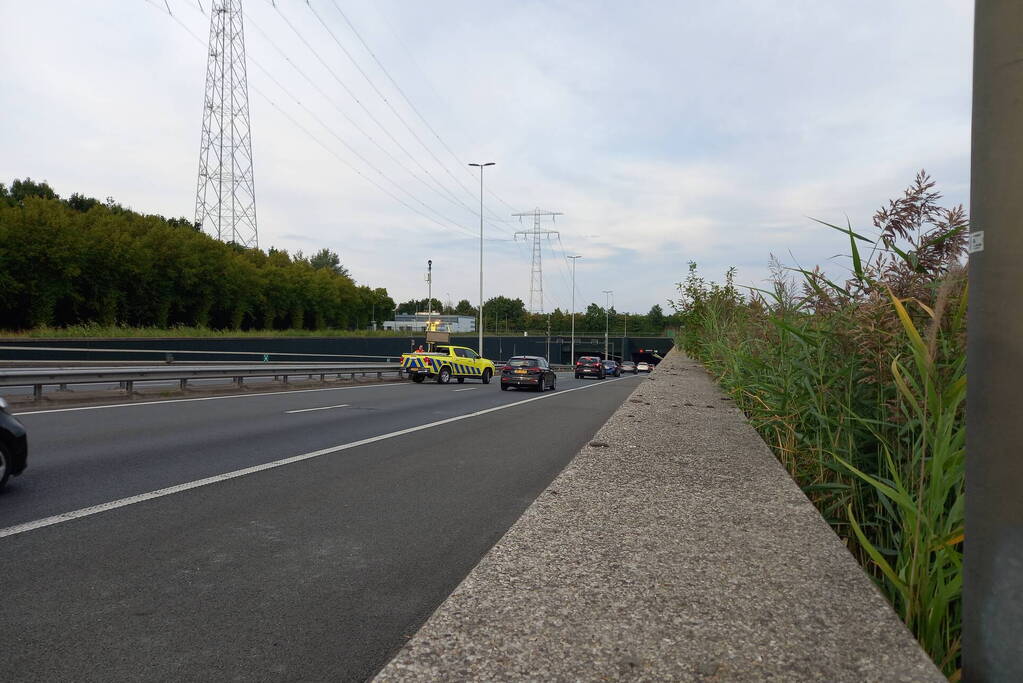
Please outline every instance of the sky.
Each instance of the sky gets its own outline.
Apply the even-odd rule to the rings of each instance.
[[[718,281],[734,265],[738,284],[763,287],[772,253],[786,265],[845,270],[845,238],[811,218],[868,229],[875,210],[906,187],[920,168],[932,174],[949,205],[968,202],[973,4],[967,0],[882,0],[568,1],[372,0],[243,0],[259,245],[309,254],[325,247],[337,252],[357,283],[386,288],[396,301],[426,297],[426,260],[433,260],[433,295],[443,301],[479,298],[479,175],[469,162],[494,162],[484,177],[484,299],[500,294],[530,301],[531,243],[514,233],[533,228],[533,219],[511,216],[536,209],[562,213],[540,225],[559,234],[542,240],[543,310],[572,308],[570,255],[578,255],[574,308],[612,300],[617,310],[643,313],[674,298],[691,260],[706,278]],[[108,197],[142,212],[194,218],[211,0],[0,0],[0,183],[26,177],[49,182],[58,193]]]

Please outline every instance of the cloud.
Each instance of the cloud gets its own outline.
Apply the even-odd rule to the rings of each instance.
[[[555,226],[562,238],[544,246],[546,308],[571,306],[570,275],[563,251],[584,255],[577,265],[577,306],[603,301],[602,289],[614,289],[618,309],[641,311],[672,297],[690,259],[712,278],[738,264],[741,279],[754,284],[766,277],[769,253],[813,266],[843,249],[841,238],[806,217],[868,225],[873,210],[904,187],[920,167],[931,170],[951,202],[966,201],[969,176],[971,10],[956,0],[845,3],[740,1],[725,3],[570,1],[485,4],[462,1],[339,3],[402,90],[396,90],[329,2],[313,0],[312,6],[359,63],[353,65],[304,3],[246,3],[248,54],[271,74],[249,65],[260,244],[309,252],[324,246],[337,251],[359,282],[387,287],[396,299],[426,296],[421,272],[432,257],[439,290],[474,301],[478,296],[478,176],[466,161],[497,161],[486,173],[486,297],[501,293],[528,299],[531,251],[512,234],[525,227],[509,214],[539,206],[565,212]],[[206,51],[159,9],[145,3],[67,2],[58,13],[41,4],[0,0],[0,60],[17,66],[0,75],[0,105],[8,116],[0,133],[0,181],[28,175],[49,179],[60,193],[83,192],[168,216],[192,213]],[[176,17],[204,40],[209,26],[194,3],[170,0]],[[360,72],[361,67],[388,101],[384,103]]]

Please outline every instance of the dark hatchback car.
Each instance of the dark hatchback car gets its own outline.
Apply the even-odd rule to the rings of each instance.
[[[509,359],[501,369],[500,385],[502,390],[506,390],[510,387],[525,388],[533,388],[540,392],[555,389],[557,377],[545,358],[533,356],[516,356]]]
[[[603,361],[604,366],[606,375],[617,377],[621,377],[621,369],[617,361],[612,360],[608,359]]]
[[[599,357],[593,356],[582,356],[577,359],[575,367],[575,378],[578,379],[585,377],[595,377],[599,379],[604,379],[606,375],[606,371],[602,361]]]
[[[623,361],[621,364],[620,369],[623,374],[628,373],[637,374],[638,372],[637,366],[635,362],[631,361]]]
[[[27,437],[25,428],[9,411],[8,405],[4,399],[0,397],[0,490],[5,485],[10,476],[17,476],[25,469],[27,462]]]

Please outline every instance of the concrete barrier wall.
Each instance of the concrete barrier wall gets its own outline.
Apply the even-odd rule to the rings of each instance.
[[[377,677],[377,681],[492,680],[875,681],[940,681],[944,679],[861,568],[741,414],[699,365],[675,351],[649,376]]]

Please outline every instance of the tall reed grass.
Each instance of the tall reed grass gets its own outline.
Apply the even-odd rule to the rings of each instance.
[[[679,343],[717,376],[796,480],[875,581],[932,659],[951,679],[959,678],[964,498],[966,275],[962,265],[967,227],[963,207],[941,208],[931,180],[921,171],[913,185],[874,216],[874,236],[826,223],[848,239],[851,277],[838,284],[819,269],[784,268],[773,258],[771,287],[738,289],[731,270],[721,285],[704,281],[693,262],[674,305],[684,318]]]

